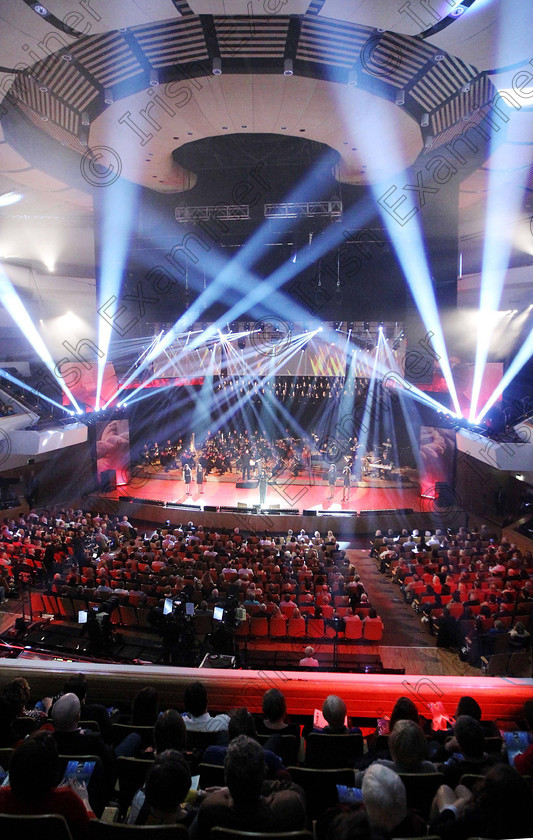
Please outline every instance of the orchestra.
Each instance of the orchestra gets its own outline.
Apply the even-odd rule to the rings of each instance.
[[[331,457],[327,452],[329,438],[321,438],[313,432],[307,439],[296,439],[286,428],[284,437],[269,441],[260,431],[248,432],[226,431],[208,432],[202,444],[196,445],[194,432],[187,446],[182,437],[173,443],[169,438],[162,444],[145,442],[140,452],[141,463],[146,466],[161,468],[166,472],[176,470],[183,471],[188,467],[187,476],[196,470],[196,476],[200,475],[199,485],[210,475],[217,476],[235,473],[236,481],[241,475],[243,480],[256,479],[264,472],[270,481],[288,471],[296,477],[301,473],[311,475],[314,461],[317,469],[322,469],[330,487],[334,487],[338,477],[342,479],[343,495],[348,497],[352,481],[358,481],[370,478],[388,478],[397,468],[394,459],[394,447],[389,437],[381,445],[365,451],[355,435],[344,440],[338,445],[339,463],[330,465]]]

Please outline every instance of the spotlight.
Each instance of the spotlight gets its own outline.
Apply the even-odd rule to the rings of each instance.
[[[87,128],[90,124],[90,120],[89,115],[87,111],[83,111],[81,114],[81,125]]]
[[[405,104],[405,91],[402,89],[397,91],[396,98],[396,105],[401,106]]]
[[[435,62],[439,62],[445,59],[445,54],[439,53],[434,55],[433,59]]]
[[[35,12],[41,16],[47,16],[49,13],[47,9],[43,5],[35,3],[36,4],[32,4],[32,7]]]
[[[246,341],[244,337],[239,339],[238,340],[238,344],[237,342],[238,347],[240,350],[244,350],[246,346]]]
[[[215,75],[221,75],[222,73],[222,67],[221,58],[219,57],[214,57],[212,60],[212,74]]]
[[[21,200],[23,196],[20,193],[13,191],[0,195],[0,207],[8,206],[17,202]]]
[[[363,327],[364,331],[368,332],[369,331],[370,323],[365,321],[364,323],[363,321]]]
[[[72,60],[72,56],[69,52],[65,52],[61,55],[61,59],[68,62]]]
[[[420,122],[421,127],[428,127],[429,125],[429,113],[426,112],[422,114]]]
[[[358,81],[357,74],[357,70],[353,69],[349,71],[348,76],[348,85],[352,87],[357,87]]]
[[[425,149],[429,149],[432,147],[434,139],[434,135],[430,134],[427,134],[425,138],[425,144],[424,142]]]
[[[155,69],[151,69],[149,73],[149,82],[150,86],[155,87],[159,85],[159,75],[157,70]]]
[[[294,72],[293,65],[293,60],[290,58],[285,58],[284,61],[284,69],[283,71],[285,76],[292,76]]]
[[[462,5],[459,5],[453,9],[450,13],[450,16],[454,17],[458,17],[462,15],[466,10],[466,7]]]
[[[465,83],[461,89],[461,92],[464,94],[469,93],[471,90],[471,85],[468,81],[467,83]]]
[[[114,101],[113,92],[112,88],[108,87],[107,87],[105,88],[104,89],[104,100],[105,104],[111,105]]]

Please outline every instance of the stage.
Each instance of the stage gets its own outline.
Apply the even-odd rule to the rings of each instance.
[[[289,472],[279,476],[275,483],[269,482],[264,509],[298,510],[301,514],[304,510],[323,515],[350,512],[392,510],[411,508],[414,512],[427,510],[416,486],[412,484],[404,485],[382,479],[372,479],[367,482],[363,481],[352,487],[346,500],[342,500],[344,487],[340,486],[334,488],[333,498],[329,498],[330,490],[328,484],[311,476],[311,482],[303,475],[296,477]],[[121,495],[181,505],[193,505],[202,509],[207,505],[211,508],[238,507],[252,508],[260,503],[259,488],[236,488],[236,482],[241,480],[241,476],[229,475],[218,477],[209,476],[202,486],[203,493],[194,481],[190,484],[190,494],[186,494],[186,487],[181,475],[175,477],[168,473],[162,473],[157,477],[145,474],[133,477],[129,483],[120,485],[113,491],[104,495],[108,498],[118,499]]]

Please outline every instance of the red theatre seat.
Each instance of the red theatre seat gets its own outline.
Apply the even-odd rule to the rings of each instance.
[[[290,618],[288,624],[288,635],[291,637],[305,637],[306,632],[306,628],[305,619],[301,618]]]
[[[361,639],[363,635],[363,623],[358,616],[345,616],[345,638],[347,639],[354,640]]]
[[[363,634],[365,639],[371,641],[380,641],[383,635],[383,622],[379,617],[374,619],[367,618],[362,622],[363,626]]]
[[[284,617],[272,617],[270,620],[270,637],[282,637],[287,635],[287,619]]]

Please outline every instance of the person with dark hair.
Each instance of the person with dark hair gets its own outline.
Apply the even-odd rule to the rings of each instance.
[[[457,718],[454,727],[454,736],[451,747],[454,751],[449,759],[442,764],[438,766],[439,771],[443,772],[445,777],[445,783],[454,788],[459,782],[462,775],[467,774],[483,774],[499,757],[488,756],[485,750],[485,737],[480,722],[465,714]]]
[[[231,742],[227,750],[225,762],[225,779],[227,787],[209,794],[201,804],[196,820],[190,831],[191,840],[209,840],[211,827],[219,826],[235,830],[271,832],[303,830],[306,821],[305,800],[302,790],[287,782],[282,790],[279,782],[265,783],[266,769],[263,750],[257,742],[245,735],[240,735]]]
[[[475,699],[467,695],[460,697],[457,706],[455,716],[457,718],[464,715],[467,715],[481,723],[482,711],[481,713],[481,708]]]
[[[138,692],[132,702],[132,706],[131,723],[137,726],[153,726],[157,719],[159,712],[159,695],[156,689],[151,686],[146,686]]]
[[[196,812],[184,803],[191,786],[191,774],[186,761],[180,751],[168,749],[156,755],[153,764],[148,771],[142,793],[142,802],[139,804],[138,795],[134,798],[131,810],[127,820],[128,824],[145,825],[182,824],[186,826],[190,825],[195,816]]]
[[[31,727],[30,720],[33,722],[35,730],[47,720],[46,712],[35,709],[27,708],[30,698],[30,685],[24,677],[16,677],[4,686],[2,696],[15,711],[15,730],[17,733],[17,717],[28,719],[23,722]],[[24,737],[28,733],[28,729],[25,724],[20,731],[20,737]]]
[[[128,755],[133,756],[138,756],[142,758],[150,758],[153,754],[157,757],[166,752],[181,754],[186,745],[186,729],[182,716],[175,709],[168,709],[160,713],[154,726],[153,735],[153,747],[149,747],[141,753],[142,737],[137,733],[131,733],[127,738],[129,742]],[[146,794],[146,784],[135,793],[128,814],[127,823],[144,824],[148,813],[148,808],[145,804]],[[142,811],[144,816],[140,816]]]
[[[95,816],[89,804],[86,785],[78,780],[70,780],[68,786],[58,788],[59,778],[59,762],[57,746],[52,734],[41,731],[24,740],[15,750],[11,758],[9,768],[9,786],[0,788],[0,813],[5,814],[35,815],[52,813],[64,816],[74,840],[85,840],[88,834],[88,821]]]
[[[245,735],[257,741],[257,736],[254,718],[245,707],[232,710],[228,726],[228,737],[230,742],[241,735]],[[289,778],[280,757],[273,750],[263,746],[265,763],[267,768],[267,777],[272,779],[276,778],[283,779]],[[227,746],[209,745],[202,756],[202,762],[217,765],[224,765],[227,750]],[[274,733],[273,740],[277,737]]]
[[[154,750],[156,754],[162,753],[166,750],[181,751],[185,749],[186,743],[186,727],[182,716],[174,709],[168,709],[160,713],[154,727],[153,737],[154,741]]]
[[[212,717],[207,710],[208,700],[207,691],[204,684],[199,681],[187,685],[184,694],[184,703],[186,711],[183,717],[187,731],[206,732],[227,731],[229,720],[228,714],[220,714]]]
[[[477,784],[472,792],[462,785],[458,785],[454,790],[445,784],[438,790],[431,809],[429,834],[439,834],[442,840],[466,840],[471,837],[499,838],[522,838],[531,836],[531,816],[533,812],[533,796],[530,784],[513,768],[506,764],[500,763],[489,769],[484,778]]]
[[[273,730],[282,731],[288,727],[288,725],[285,719],[286,713],[286,704],[285,697],[281,691],[275,687],[266,691],[262,700],[262,709],[264,718],[262,722],[262,726],[269,731]]]
[[[411,720],[416,723],[420,723],[419,714],[416,706],[412,699],[402,695],[396,702],[391,713],[389,724],[389,733],[392,732],[397,721],[402,720]]]

